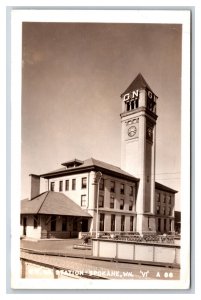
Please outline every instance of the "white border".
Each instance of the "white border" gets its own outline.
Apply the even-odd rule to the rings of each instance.
[[[11,228],[12,238],[11,245],[12,287],[20,289],[45,289],[66,289],[67,285],[65,281],[45,280],[31,280],[19,278],[19,228],[15,225],[19,223],[19,214],[20,208],[18,199],[20,199],[20,172],[21,164],[20,160],[21,150],[21,49],[21,40],[22,36],[21,29],[21,25],[23,21],[32,21],[67,22],[102,22],[131,23],[131,19],[136,23],[166,23],[183,24],[183,36],[182,45],[183,49],[182,70],[182,181],[181,193],[182,205],[182,231],[185,232],[185,240],[182,238],[181,253],[181,279],[177,281],[140,280],[110,281],[79,281],[73,280],[69,283],[71,289],[136,289],[184,289],[189,287],[190,247],[190,182],[190,120],[190,19],[190,15],[189,11],[159,11],[155,10],[149,11],[117,10],[91,10],[87,11],[69,10],[71,11],[53,10],[48,11],[42,10],[12,10],[11,24],[12,30],[11,35],[12,39],[11,44],[11,112],[12,116],[11,125],[12,134],[11,147],[11,164],[12,168],[11,175]]]

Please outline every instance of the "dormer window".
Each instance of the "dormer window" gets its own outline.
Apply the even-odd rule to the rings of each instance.
[[[83,161],[76,159],[60,164],[66,167],[68,169],[69,168],[73,168],[78,167],[84,163]]]

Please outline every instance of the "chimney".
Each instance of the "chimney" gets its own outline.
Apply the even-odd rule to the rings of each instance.
[[[30,199],[34,198],[40,194],[40,176],[38,175],[32,174],[28,175],[30,176]]]

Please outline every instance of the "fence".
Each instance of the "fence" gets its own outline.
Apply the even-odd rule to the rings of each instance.
[[[93,256],[97,257],[106,258],[125,260],[136,262],[140,262],[152,264],[165,265],[179,267],[180,265],[180,245],[150,242],[146,242],[140,241],[141,242],[120,240],[108,239],[101,239],[92,239],[92,246]]]

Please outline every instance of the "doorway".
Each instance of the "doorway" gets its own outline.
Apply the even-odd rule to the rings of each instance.
[[[88,220],[86,219],[82,219],[82,232],[88,232]]]

